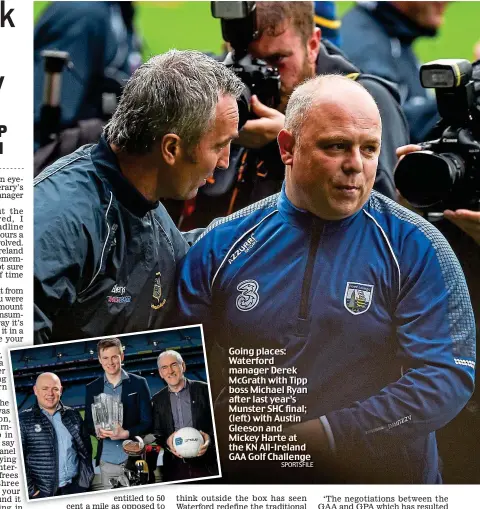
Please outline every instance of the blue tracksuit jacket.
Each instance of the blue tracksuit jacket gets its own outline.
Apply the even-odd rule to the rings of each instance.
[[[303,420],[321,417],[336,456],[351,461],[356,453],[368,467],[373,481],[432,483],[441,481],[434,431],[448,423],[461,409],[474,391],[475,323],[465,280],[457,259],[441,234],[429,223],[375,191],[360,211],[343,221],[324,221],[293,206],[284,191],[218,222],[215,228],[207,230],[186,256],[180,270],[179,303],[184,322],[203,322],[207,341],[215,341],[224,348],[255,348],[286,349],[286,355],[276,357],[276,367],[297,367],[299,376],[308,378],[308,393],[298,396],[297,403],[308,407]]]

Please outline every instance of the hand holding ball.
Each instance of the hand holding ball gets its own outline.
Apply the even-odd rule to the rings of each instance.
[[[186,427],[175,432],[173,439],[173,444],[177,453],[184,458],[191,458],[197,456],[200,448],[204,443],[204,440],[200,432],[194,428]]]

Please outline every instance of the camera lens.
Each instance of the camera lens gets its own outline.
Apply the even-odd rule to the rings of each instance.
[[[423,209],[438,206],[452,198],[452,192],[465,175],[465,162],[458,154],[450,153],[437,154],[427,151],[420,151],[406,155],[397,166],[394,177],[396,186],[404,198],[416,208]]]

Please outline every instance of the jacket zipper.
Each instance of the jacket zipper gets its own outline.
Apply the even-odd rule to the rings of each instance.
[[[55,468],[55,477],[54,488],[52,496],[54,496],[58,489],[59,481],[59,454],[57,442],[57,437],[53,423],[49,422],[47,417],[46,418],[51,428],[53,435],[54,441],[53,439],[54,446]]]
[[[309,299],[313,273],[317,251],[319,246],[320,240],[324,230],[324,225],[320,224],[318,220],[314,218],[312,221],[312,231],[307,261],[302,284],[299,318],[304,320],[307,319],[309,310]]]

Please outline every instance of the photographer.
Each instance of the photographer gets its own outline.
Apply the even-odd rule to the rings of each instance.
[[[434,130],[438,138],[419,145],[409,145],[399,148],[397,152],[400,159],[395,170],[395,182],[400,194],[418,213],[425,213],[445,235],[459,258],[466,276],[476,312],[480,309],[480,276],[478,263],[480,256],[480,170],[478,158],[480,151],[480,61],[472,63],[463,59],[440,59],[420,66],[420,81],[423,88],[431,88],[435,90],[437,104],[441,119]],[[479,327],[480,317],[476,316],[477,330]]]
[[[450,221],[464,231],[468,235],[474,239],[476,243],[480,246],[480,212],[477,212],[465,209],[460,209],[455,211],[447,210],[444,211],[444,216]]]
[[[278,68],[281,82],[280,95],[280,103],[276,109],[267,107],[254,96],[251,102],[252,111],[258,118],[249,120],[241,130],[238,142],[244,147],[256,150],[257,157],[249,160],[255,168],[253,178],[253,190],[247,202],[262,198],[280,190],[284,177],[284,166],[280,159],[276,138],[285,122],[284,112],[289,97],[295,87],[305,80],[314,76],[329,73],[341,74],[356,79],[372,94],[379,108],[383,124],[387,127],[382,134],[382,147],[375,185],[375,189],[396,200],[396,195],[392,171],[396,161],[395,148],[408,142],[408,127],[397,100],[395,87],[388,82],[376,77],[359,74],[359,70],[331,43],[322,41],[320,28],[315,28],[313,2],[256,2],[256,20],[258,35],[248,46],[248,51],[252,57],[265,60],[268,65]],[[245,201],[238,205],[246,205]]]
[[[475,437],[480,423],[479,400],[479,390],[473,393],[472,400],[449,425],[439,432],[438,441],[441,454],[451,459],[444,464],[444,473],[445,481],[451,483],[480,483],[480,477],[476,463],[480,451],[477,439],[464,440],[459,437]],[[466,209],[448,210],[443,210],[443,217],[449,221],[436,222],[435,225],[446,237],[457,257],[464,272],[473,308],[477,333],[477,338],[480,332],[480,212]],[[420,145],[407,145],[398,149],[397,153],[400,158],[410,153],[422,150]]]
[[[480,269],[479,265],[480,253],[480,211],[476,211],[465,208],[459,208],[455,210],[447,209],[443,210],[443,218],[448,221],[439,221],[435,222],[435,226],[443,233],[451,245],[458,257],[465,274],[471,297],[476,320],[477,331],[480,331]],[[397,149],[397,154],[400,159],[409,154],[423,150],[423,146],[411,144]],[[409,204],[405,198],[402,198],[406,205],[413,209],[422,216],[422,210],[417,210]]]

